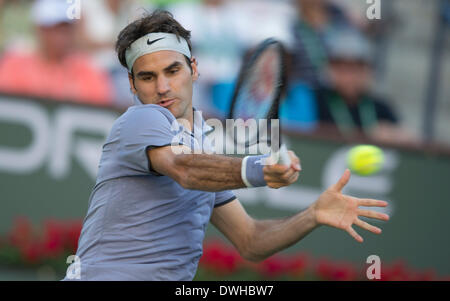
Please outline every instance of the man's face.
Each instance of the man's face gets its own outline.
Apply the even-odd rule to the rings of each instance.
[[[174,51],[164,50],[145,55],[137,59],[133,65],[134,83],[130,75],[130,85],[133,93],[137,95],[144,104],[156,104],[167,108],[177,119],[180,118],[191,120],[192,116],[192,104],[193,82],[197,80],[198,74],[196,63],[191,63],[192,73],[183,54]]]
[[[370,67],[366,63],[350,60],[335,60],[330,62],[329,67],[329,72],[331,81],[334,87],[337,91],[340,94],[348,101],[353,102],[357,100],[363,93],[367,92],[370,85],[371,77]]]
[[[73,47],[74,37],[74,25],[67,23],[60,23],[55,25],[46,27],[42,26],[37,26],[37,31],[41,47],[44,52],[49,58],[54,59],[61,59],[70,52]]]

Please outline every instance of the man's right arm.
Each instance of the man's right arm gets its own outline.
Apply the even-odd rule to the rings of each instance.
[[[241,172],[242,158],[219,155],[199,154],[184,154],[180,151],[187,146],[166,146],[150,149],[146,152],[154,170],[161,174],[168,176],[175,180],[184,188],[207,191],[218,191],[243,188],[246,187],[241,176]],[[274,165],[264,166],[264,177],[269,187],[277,188],[289,185],[297,180],[299,170],[290,166]],[[294,166],[298,162],[298,158],[291,152],[291,156]],[[175,152],[173,148],[178,148],[179,151]]]

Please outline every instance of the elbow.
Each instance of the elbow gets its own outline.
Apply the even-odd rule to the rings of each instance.
[[[254,263],[258,263],[262,261],[264,259],[260,259],[259,257],[254,256],[251,254],[246,254],[240,253],[242,258],[243,258],[247,261],[253,262]]]
[[[244,259],[248,261],[254,262],[258,262],[257,261],[253,253],[252,253],[247,245],[240,245],[242,246],[237,246],[237,250],[238,250],[240,256]]]
[[[239,252],[241,256],[241,257],[248,261],[255,263],[258,263],[266,259],[268,257],[258,254],[254,253],[256,252],[245,251],[241,251]]]
[[[265,260],[268,256],[260,252],[261,248],[256,247],[255,242],[255,238],[254,234],[256,230],[256,225],[253,219],[252,222],[246,227],[249,231],[242,236],[240,242],[237,246],[237,248],[241,257],[248,261],[256,263]]]

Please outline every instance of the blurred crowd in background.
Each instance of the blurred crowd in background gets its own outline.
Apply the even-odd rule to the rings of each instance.
[[[343,136],[361,135],[377,141],[391,143],[420,143],[429,139],[450,145],[450,117],[449,65],[450,51],[448,44],[450,9],[449,1],[381,0],[381,19],[369,20],[366,11],[370,5],[364,0],[193,0],[189,1],[143,0],[0,0],[0,93],[24,95],[53,100],[88,103],[124,109],[133,104],[127,72],[119,63],[114,48],[117,35],[128,23],[148,12],[160,8],[170,11],[183,26],[192,31],[193,54],[199,61],[200,80],[195,84],[194,105],[211,117],[226,118],[233,89],[243,54],[265,38],[274,37],[284,42],[289,54],[289,84],[281,112],[282,123],[288,130],[309,133],[321,130]],[[67,17],[68,9],[72,9],[74,20]],[[78,20],[77,3],[81,8]],[[428,31],[422,28],[427,21]]]

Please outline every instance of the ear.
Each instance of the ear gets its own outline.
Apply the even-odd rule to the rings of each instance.
[[[134,94],[138,93],[137,92],[135,88],[133,77],[130,72],[129,74],[128,72],[128,76],[130,85],[130,91]]]
[[[191,60],[192,76],[194,82],[199,79],[198,64],[197,59],[194,57],[192,57]]]

